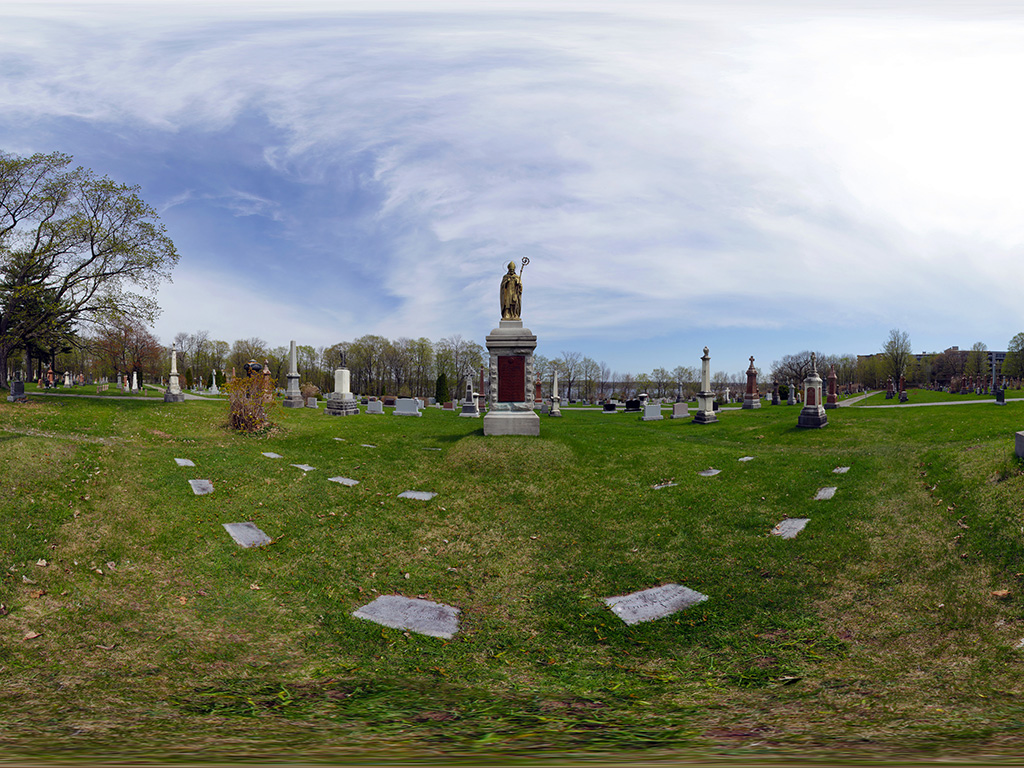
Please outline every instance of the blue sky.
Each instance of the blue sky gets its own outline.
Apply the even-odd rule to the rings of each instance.
[[[1019,3],[859,3],[520,2],[56,3],[37,1],[0,4],[0,149],[20,154],[61,150],[103,175],[141,186],[182,253],[172,284],[160,289],[161,317],[153,330],[167,344],[178,331],[209,330],[213,338],[261,337],[272,345],[328,345],[369,333],[437,339],[455,334],[482,342],[499,317],[498,287],[506,262],[527,256],[522,315],[548,357],[576,350],[625,373],[699,363],[703,345],[711,348],[712,368],[733,373],[808,348],[830,353],[878,352],[892,327],[907,330],[918,353],[981,341],[997,350],[1024,327],[1024,192],[1024,111],[1018,81],[1024,66],[1024,10]]]

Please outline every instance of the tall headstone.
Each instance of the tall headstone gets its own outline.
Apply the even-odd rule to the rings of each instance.
[[[772,387],[772,400],[771,402],[774,407],[780,404],[779,387],[777,381],[773,380]]]
[[[481,415],[477,404],[477,400],[473,392],[472,382],[467,379],[465,396],[460,414],[460,417],[466,417],[477,418]]]
[[[27,397],[25,393],[25,382],[21,381],[20,372],[10,384],[10,390],[6,400],[9,402],[27,402]]]
[[[758,392],[757,383],[757,372],[754,366],[754,356],[749,356],[750,364],[746,372],[747,379],[745,392],[742,407],[744,409],[756,409],[761,407],[760,397]]]
[[[804,405],[798,418],[798,427],[811,428],[821,428],[827,425],[828,421],[826,411],[822,404],[822,381],[816,369],[816,355],[812,352],[811,358],[812,368],[804,382]]]
[[[489,410],[483,422],[484,435],[519,435],[538,436],[540,419],[534,408],[535,373],[534,368],[534,352],[538,338],[524,327],[521,317],[521,304],[522,288],[521,273],[516,275],[514,262],[510,262],[500,288],[501,316],[498,326],[485,339],[489,355],[490,375]],[[523,268],[530,262],[525,256],[522,261]]]
[[[834,409],[838,407],[837,376],[833,365],[831,365],[827,379],[827,393],[826,402],[824,406],[827,409]]]
[[[705,346],[703,352],[701,374],[701,391],[697,394],[698,408],[693,419],[695,423],[705,424],[717,422],[717,417],[714,412],[714,393],[711,389],[711,381],[709,348]]]
[[[289,372],[287,375],[287,384],[285,396],[282,404],[284,407],[293,408],[302,408],[305,404],[299,388],[299,375],[297,369],[297,356],[296,343],[293,339],[290,343],[289,360]]]
[[[551,408],[549,414],[552,417],[561,417],[560,406],[558,371],[556,367],[553,373],[553,377],[551,401]]]
[[[208,394],[216,395],[220,394],[217,384],[216,379],[217,371],[213,368],[211,380],[211,385],[208,391]]]
[[[133,370],[132,375],[132,382],[131,389],[132,393],[138,393],[139,391],[138,376],[137,371]]]
[[[168,385],[165,391],[164,398],[164,402],[182,402],[186,399],[180,387],[176,362],[176,351],[172,345],[171,354],[171,365]]]
[[[326,396],[326,407],[324,412],[328,415],[339,416],[355,415],[359,413],[358,405],[350,390],[350,371],[343,367],[335,370],[334,379],[334,391]]]
[[[907,402],[908,398],[906,390],[906,385],[905,376],[901,374],[899,381],[899,402]]]

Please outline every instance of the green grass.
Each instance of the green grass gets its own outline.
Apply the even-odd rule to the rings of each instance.
[[[995,394],[979,395],[972,393],[967,394],[951,393],[921,389],[908,389],[908,404],[980,401],[994,402]],[[886,401],[884,389],[874,393],[852,405],[852,407],[864,406],[899,405],[898,393],[891,399]],[[1024,391],[1007,389],[1005,395],[1007,399],[1019,398],[1024,397]]]
[[[484,438],[481,421],[426,408],[422,419],[368,416],[333,418],[311,409],[277,409],[275,430],[261,438],[230,433],[222,401],[185,404],[38,397],[26,405],[0,404],[1,600],[11,611],[0,619],[0,730],[8,759],[58,750],[75,757],[337,759],[627,754],[712,756],[835,755],[869,758],[1012,754],[1021,747],[1020,591],[1024,570],[1024,474],[1013,452],[1013,433],[1024,419],[1024,405],[833,411],[826,430],[797,430],[798,405],[725,412],[714,426],[565,409],[562,420],[543,417],[541,438]],[[352,619],[351,612],[381,593],[431,598],[461,608],[461,631],[449,642]],[[611,613],[600,598],[673,582],[704,592],[711,599],[675,616],[629,627]],[[263,549],[239,550],[221,523],[252,520],[275,540]],[[811,517],[803,534],[787,542],[767,534],[784,517]],[[212,479],[214,495],[192,496],[188,478]],[[407,488],[439,493],[428,503],[396,498]],[[812,501],[818,487],[839,487],[831,502]],[[336,474],[361,481],[350,489],[326,480]],[[196,469],[178,468],[174,457],[191,458]],[[710,466],[724,471],[709,479],[696,473]]]

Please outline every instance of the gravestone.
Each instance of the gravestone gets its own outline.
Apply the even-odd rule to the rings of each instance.
[[[179,467],[193,467],[195,466],[194,462],[188,459],[182,458],[175,458],[174,460]]]
[[[660,490],[669,487],[674,487],[678,485],[677,483],[669,481],[651,486],[652,490]]]
[[[176,365],[176,351],[172,345],[171,356],[171,365],[168,385],[164,394],[164,402],[183,402],[185,398],[184,394],[181,390],[179,383],[179,378]]]
[[[838,407],[837,378],[833,363],[830,367],[827,379],[827,395],[824,407],[827,409],[834,409]]]
[[[439,603],[418,598],[408,598],[396,595],[381,595],[372,602],[361,607],[352,613],[353,617],[371,621],[387,627],[415,632],[423,635],[445,639],[452,639],[459,629],[458,623],[459,609]]]
[[[1018,458],[1024,459],[1024,431],[1019,431],[1015,433],[1015,453]]]
[[[757,381],[757,372],[754,366],[754,356],[749,357],[750,364],[746,372],[747,379],[746,388],[742,405],[742,409],[757,409],[761,407],[760,398],[758,394]]]
[[[401,398],[396,401],[396,406],[393,414],[397,416],[409,416],[422,417],[422,413],[419,409],[419,401],[411,398]]]
[[[777,382],[773,382],[772,393],[772,397],[771,402],[774,407],[780,404],[779,388]]]
[[[700,476],[709,477],[715,476],[722,471],[718,469],[711,468],[697,472]]]
[[[303,408],[304,402],[299,387],[299,375],[297,369],[297,356],[296,343],[293,339],[290,343],[289,358],[289,371],[287,375],[287,384],[285,396],[282,402],[282,406],[290,408]]]
[[[131,390],[133,394],[138,393],[139,391],[138,376],[137,371],[132,371],[132,381]]]
[[[551,402],[549,415],[552,417],[556,417],[560,418],[562,415],[560,411],[560,399],[559,390],[558,369],[556,368],[553,373],[553,378]]]
[[[339,476],[335,477],[328,478],[329,481],[334,482],[350,487],[358,484],[359,481],[349,478]]]
[[[788,392],[787,405],[796,405],[796,387],[794,382],[791,379],[788,386]]]
[[[833,469],[832,472],[838,474],[844,474],[848,472],[850,468],[849,466],[841,466]]]
[[[797,426],[801,428],[822,428],[828,424],[828,418],[825,409],[821,403],[822,397],[822,384],[821,379],[816,370],[816,354],[812,352],[811,357],[812,368],[804,383],[804,405],[799,415]]]
[[[264,546],[272,543],[272,539],[252,522],[243,522],[241,523],[226,523],[222,524],[224,528],[238,545],[244,548],[248,548]]]
[[[717,422],[717,417],[714,412],[716,409],[714,401],[714,393],[711,389],[710,359],[708,347],[704,347],[704,354],[702,358],[701,381],[701,390],[698,394],[698,409],[693,419],[693,423],[708,424]]]
[[[196,479],[188,481],[194,494],[197,495],[206,495],[214,492],[214,488],[212,482],[205,479]]]
[[[738,459],[739,462],[746,462],[754,460],[754,457],[750,456],[745,456]]]
[[[648,403],[644,405],[643,414],[641,418],[642,421],[647,421],[662,420],[663,416],[661,412],[661,405],[659,404]]]
[[[621,619],[628,625],[659,619],[685,609],[708,599],[708,596],[677,584],[668,584],[661,586],[621,596],[603,598],[606,605]]]
[[[472,382],[467,380],[465,394],[461,410],[460,417],[477,418],[481,415],[476,397],[474,396]]]
[[[671,419],[683,419],[689,417],[689,413],[688,404],[685,402],[677,402],[673,404]]]
[[[1006,405],[1005,396],[1005,388],[1000,387],[995,390],[996,396],[996,404],[1001,405]]]
[[[641,402],[639,398],[635,399],[627,399],[625,404],[624,413],[641,413]]]
[[[611,402],[605,402],[603,406],[603,413],[616,413],[617,409],[616,403]]]
[[[326,395],[325,410],[325,415],[339,416],[358,415],[359,411],[358,405],[350,390],[350,373],[347,368],[342,367],[335,370],[334,377],[334,391]]]
[[[772,529],[771,534],[786,539],[792,539],[801,532],[809,521],[809,518],[789,518],[782,521]]]
[[[405,498],[423,501],[428,501],[437,496],[437,493],[424,491],[408,490],[398,494],[398,498]]]
[[[383,403],[379,400],[372,400],[367,405],[365,413],[368,415],[379,415],[383,414]]]
[[[208,394],[215,395],[219,395],[220,391],[217,385],[216,377],[217,373],[216,369],[212,369],[211,385],[208,390]]]
[[[454,401],[447,401],[442,405],[442,410],[450,411],[454,411],[455,409]]]
[[[279,459],[284,457],[279,454],[272,452],[263,452],[262,455],[268,458],[275,459]]]
[[[307,408],[318,409],[318,399],[315,397],[310,397],[305,399],[305,404]]]
[[[535,411],[535,393],[537,382],[534,367],[534,351],[537,345],[537,338],[529,329],[524,327],[521,312],[522,280],[515,272],[515,264],[510,262],[500,288],[501,319],[485,340],[489,356],[490,382],[489,409],[483,420],[483,429],[486,436],[510,435],[539,436],[540,417]],[[524,268],[529,262],[525,256],[522,262]]]
[[[837,487],[823,487],[819,488],[813,500],[828,500],[833,498],[836,491],[837,491]]]
[[[292,464],[293,467],[301,469],[304,472],[313,471],[315,468],[307,464]]]
[[[7,402],[23,402],[27,401],[27,396],[25,393],[25,387],[24,382],[19,379],[17,379],[11,382],[9,395],[7,397]]]

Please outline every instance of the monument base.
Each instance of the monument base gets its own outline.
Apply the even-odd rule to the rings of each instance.
[[[761,406],[761,399],[756,395],[745,394],[742,406],[742,409],[759,409]]]
[[[185,402],[185,396],[183,392],[175,393],[165,392],[164,397],[164,402]]]
[[[484,434],[488,436],[495,435],[512,435],[539,436],[539,430],[540,419],[537,413],[532,411],[497,411],[492,409],[483,417],[483,424]]]
[[[329,393],[325,402],[325,415],[339,416],[358,415],[359,410],[357,401],[352,397],[343,398],[336,393]]]
[[[826,410],[830,410],[838,408],[838,403],[834,403],[826,402],[827,403],[823,406]]]
[[[463,405],[459,416],[464,417],[479,418],[481,414],[475,402],[470,404],[468,403]]]
[[[805,406],[799,415],[797,426],[803,428],[822,428],[828,424],[828,419],[824,407],[820,406]]]
[[[300,396],[288,396],[282,402],[282,406],[289,408],[301,408],[305,407],[305,400]]]
[[[7,402],[27,402],[27,396],[24,394],[20,395],[7,395]]]
[[[702,392],[698,394],[698,409],[693,418],[693,422],[703,424],[715,423],[718,419],[714,412],[714,393],[710,392]]]

